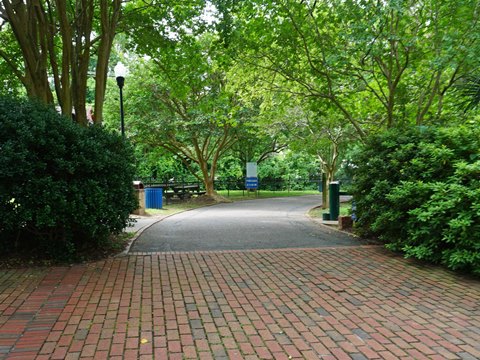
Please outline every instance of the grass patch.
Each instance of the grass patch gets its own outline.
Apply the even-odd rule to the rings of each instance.
[[[344,202],[340,203],[340,208],[339,215],[342,216],[347,216],[351,214],[351,202]],[[322,214],[324,213],[328,213],[330,209],[322,209],[321,207],[317,207],[315,208],[310,210],[308,215],[314,218],[322,218]]]
[[[167,204],[169,205],[164,204],[162,209],[146,209],[147,216],[148,215],[152,216],[159,215],[170,215],[178,213],[184,211],[201,207],[204,205],[200,204],[197,204],[189,202],[179,202],[177,203],[173,203]]]

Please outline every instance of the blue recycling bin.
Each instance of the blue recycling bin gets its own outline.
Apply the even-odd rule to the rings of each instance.
[[[149,188],[145,188],[145,208],[150,209],[162,209],[163,203],[163,188],[159,187],[147,187]]]

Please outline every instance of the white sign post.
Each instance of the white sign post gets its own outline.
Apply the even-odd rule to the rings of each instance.
[[[250,190],[251,189],[255,190],[258,189],[258,184],[257,167],[257,163],[255,162],[249,162],[245,165],[247,165],[246,172],[246,181],[245,185],[246,189]]]

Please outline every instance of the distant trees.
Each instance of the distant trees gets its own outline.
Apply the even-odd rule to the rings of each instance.
[[[137,64],[132,71],[127,105],[130,110],[127,119],[131,139],[135,142],[165,149],[174,155],[199,180],[203,182],[208,195],[214,195],[214,182],[219,162],[236,144],[247,144],[250,140],[257,141],[256,129],[252,122],[258,114],[258,106],[244,101],[237,90],[231,86],[231,75],[229,71],[235,63],[223,46],[215,23],[204,14],[207,8],[203,1],[194,1],[173,7],[158,2],[152,11],[136,13],[130,24],[133,29],[128,35],[126,46]],[[262,140],[251,154],[241,145],[242,151],[236,153],[241,157],[266,156],[280,148],[273,136],[264,133]],[[164,17],[163,25],[158,27],[158,17]]]

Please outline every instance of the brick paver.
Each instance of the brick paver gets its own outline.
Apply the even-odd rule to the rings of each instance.
[[[250,251],[138,254],[87,264],[64,267],[8,270],[0,271],[0,359],[298,359],[480,359],[480,282],[435,267],[423,266],[391,254],[377,245],[344,248],[298,249]]]

